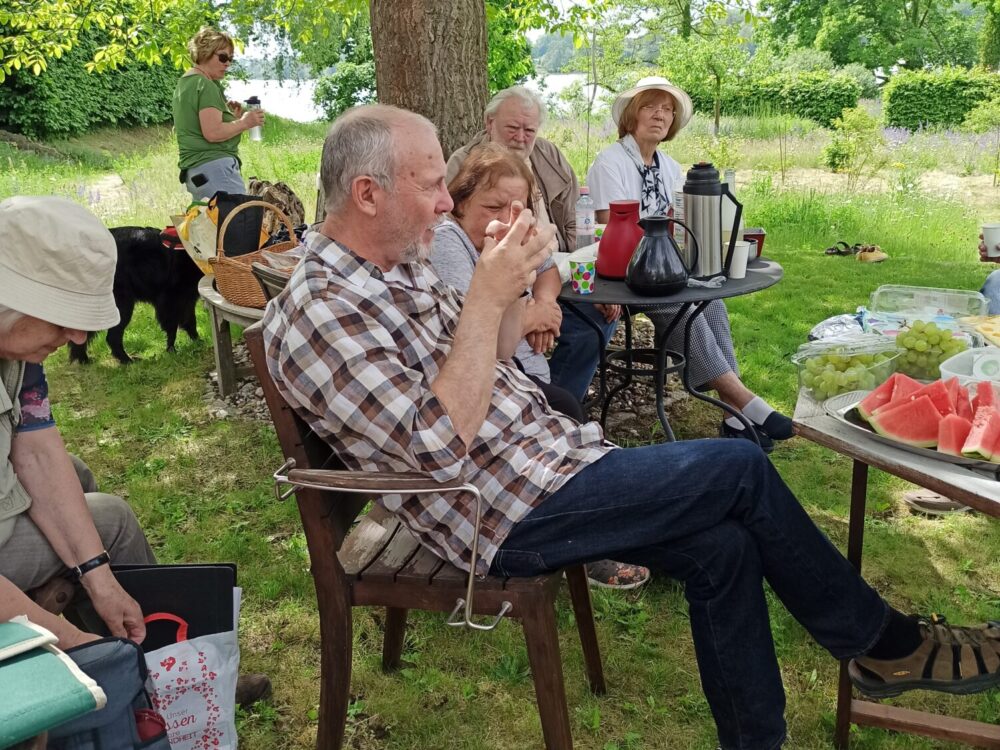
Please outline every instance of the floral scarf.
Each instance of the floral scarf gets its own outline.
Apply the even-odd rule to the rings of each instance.
[[[652,215],[665,215],[669,209],[670,201],[663,186],[660,174],[660,162],[658,153],[654,152],[654,165],[645,165],[637,144],[632,135],[628,134],[617,142],[625,151],[638,171],[642,180],[642,187],[640,199],[640,216],[644,217]]]

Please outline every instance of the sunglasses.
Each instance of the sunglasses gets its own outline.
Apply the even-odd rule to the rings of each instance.
[[[218,53],[216,56],[221,63],[226,64],[230,63],[230,62],[234,61],[234,57],[225,53]]]

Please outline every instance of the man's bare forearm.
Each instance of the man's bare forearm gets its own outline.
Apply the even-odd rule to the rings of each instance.
[[[501,310],[495,305],[467,298],[459,320],[451,350],[443,367],[430,387],[442,404],[453,424],[457,433],[467,447],[471,445],[484,421],[492,394],[495,375],[498,340],[502,316]]]
[[[59,646],[64,649],[74,646],[81,642],[95,638],[97,636],[87,636],[66,620],[45,610],[38,605],[6,578],[0,576],[0,622],[5,622],[17,616],[26,615],[29,620],[51,631],[59,640]]]

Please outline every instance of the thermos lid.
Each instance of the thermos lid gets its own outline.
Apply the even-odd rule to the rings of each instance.
[[[247,98],[245,101],[246,104],[255,105],[259,105],[260,101],[258,97],[254,95]]]
[[[722,195],[722,188],[719,172],[710,162],[698,162],[687,172],[683,192],[696,195]]]

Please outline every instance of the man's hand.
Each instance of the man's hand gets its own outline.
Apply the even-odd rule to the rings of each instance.
[[[552,225],[536,231],[531,210],[524,210],[520,202],[514,202],[512,209],[512,223],[508,224],[493,221],[487,229],[487,236],[469,288],[467,303],[474,302],[495,305],[501,312],[521,296],[524,291],[534,283],[538,268],[548,256],[547,247],[555,234]]]
[[[595,308],[604,316],[606,322],[610,323],[619,319],[621,315],[621,305],[613,305],[595,304]]]
[[[980,242],[978,247],[981,262],[1000,263],[1000,244],[993,251],[997,254],[992,256],[988,254],[988,250],[985,244],[982,232],[979,236]]]
[[[137,602],[124,591],[107,566],[103,566],[84,575],[81,579],[81,583],[87,592],[96,611],[114,636],[128,638],[138,643],[142,642],[146,633],[146,628],[141,610]]]

